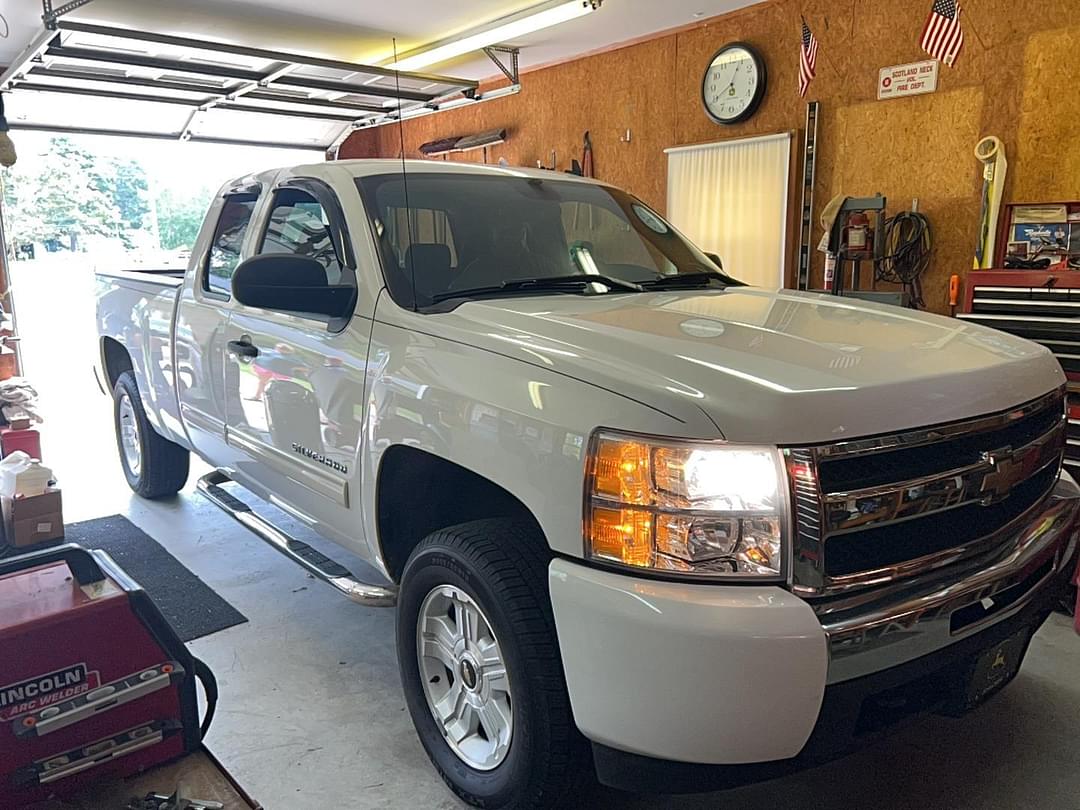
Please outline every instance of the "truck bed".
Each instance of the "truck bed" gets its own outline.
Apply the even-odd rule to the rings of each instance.
[[[181,285],[186,272],[181,266],[171,268],[110,268],[96,271],[97,276],[141,282],[156,283],[166,287],[177,287]]]
[[[104,339],[114,341],[125,348],[131,359],[132,365],[146,409],[147,418],[162,435],[174,441],[184,441],[177,428],[180,424],[172,342],[172,325],[184,275],[183,269],[109,269],[96,271],[98,334]]]

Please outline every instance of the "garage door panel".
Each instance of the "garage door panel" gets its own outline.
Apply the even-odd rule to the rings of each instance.
[[[21,56],[0,75],[0,91],[12,92],[9,120],[13,127],[78,132],[110,133],[305,148],[329,148],[355,122],[377,120],[390,108],[417,109],[455,93],[475,91],[477,81],[405,72],[398,75],[388,69],[235,44],[77,22],[61,19],[54,30],[44,30]]]
[[[13,126],[24,128],[63,129],[70,128],[73,121],[78,121],[78,129],[109,131],[123,133],[134,129],[152,135],[175,135],[182,131],[190,112],[185,106],[149,101],[94,97],[33,91],[19,91],[6,101],[8,120]]]
[[[279,143],[302,144],[317,146],[330,143],[348,122],[333,122],[269,114],[242,112],[226,109],[213,108],[197,113],[189,128],[193,137],[220,139],[250,139],[250,133],[260,133],[265,140]]]

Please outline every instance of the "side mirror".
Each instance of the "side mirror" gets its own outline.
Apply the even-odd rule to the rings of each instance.
[[[334,318],[346,318],[352,313],[357,293],[353,285],[328,285],[325,267],[315,259],[291,254],[263,254],[244,260],[236,269],[231,280],[232,294],[235,300],[243,305],[281,311],[318,314]]]
[[[723,271],[723,263],[721,258],[718,254],[710,252],[706,252],[705,254],[716,266],[719,270]]]

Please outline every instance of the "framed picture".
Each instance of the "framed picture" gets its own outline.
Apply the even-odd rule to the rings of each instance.
[[[1013,257],[1027,259],[1029,255],[1030,242],[1026,241],[1010,241],[1007,245],[1007,257]]]

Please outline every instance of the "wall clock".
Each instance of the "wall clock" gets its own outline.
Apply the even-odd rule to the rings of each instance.
[[[729,125],[744,121],[754,114],[765,94],[767,81],[766,65],[760,54],[750,45],[740,42],[724,45],[712,59],[705,73],[702,84],[702,98],[705,109],[711,119],[720,124]]]

